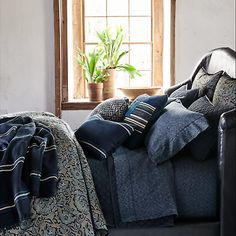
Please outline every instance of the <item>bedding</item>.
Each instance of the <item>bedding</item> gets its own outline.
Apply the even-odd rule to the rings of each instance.
[[[0,116],[0,118],[19,116],[29,116],[35,121],[39,122],[49,128],[54,136],[57,150],[58,164],[58,176],[59,178],[58,185],[55,196],[48,198],[32,198],[30,205],[31,216],[29,220],[14,228],[9,230],[0,231],[0,235],[12,236],[15,235],[84,235],[88,236],[93,235],[105,234],[107,230],[104,217],[102,212],[100,206],[94,186],[89,166],[85,156],[71,129],[65,122],[49,113],[35,113],[28,112],[24,113]]]
[[[29,117],[16,116],[12,118],[6,118],[0,119],[0,189],[2,190],[0,196],[0,227],[1,229],[13,226],[21,222],[30,218],[30,199],[32,196],[39,197],[52,197],[55,193],[58,179],[57,170],[57,156],[54,138],[50,130],[44,125],[34,121]]]
[[[113,154],[115,171],[117,192],[119,205],[120,214],[122,222],[129,222],[156,219],[169,216],[177,215],[177,211],[175,199],[173,171],[171,162],[167,162],[161,165],[157,166],[149,159],[145,148],[136,149],[132,151],[122,146]]]

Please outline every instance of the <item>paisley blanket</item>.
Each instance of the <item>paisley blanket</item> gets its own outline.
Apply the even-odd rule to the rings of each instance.
[[[48,198],[33,198],[31,202],[31,215],[30,219],[14,229],[2,231],[0,231],[0,235],[12,236],[17,235],[27,236],[34,235],[49,235],[53,236],[68,235],[75,235],[88,236],[105,234],[107,231],[105,222],[95,190],[90,170],[85,156],[80,146],[74,136],[73,132],[67,124],[62,120],[49,113],[37,113],[27,112],[29,113],[13,114],[7,116],[14,116],[19,115],[24,116],[28,116],[48,127],[54,135],[57,148],[58,162],[58,174],[59,178],[57,191],[54,197]]]

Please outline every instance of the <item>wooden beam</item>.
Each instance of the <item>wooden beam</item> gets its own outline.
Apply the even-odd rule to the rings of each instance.
[[[176,12],[176,0],[171,0],[171,24],[170,29],[171,34],[170,51],[170,75],[171,85],[174,85],[175,83],[175,30]]]
[[[163,32],[164,24],[163,19],[164,13],[163,4],[163,0],[153,0],[152,5],[153,6],[152,11],[152,24],[153,30],[152,28],[153,34],[153,82],[152,86],[162,86],[163,84]]]
[[[54,17],[54,40],[55,60],[55,115],[59,117],[61,116],[61,103],[62,99],[61,80],[61,63],[60,44],[60,21],[59,4],[59,0],[55,0],[53,1]]]

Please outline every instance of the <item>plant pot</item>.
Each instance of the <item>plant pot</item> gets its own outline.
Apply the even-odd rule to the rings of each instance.
[[[103,83],[89,83],[88,86],[88,90],[89,100],[92,101],[102,101],[103,97]]]
[[[116,70],[114,69],[107,69],[106,71],[107,77],[105,81],[103,83],[103,100],[110,98],[116,97],[115,96],[116,92],[114,91],[116,90],[115,85]]]

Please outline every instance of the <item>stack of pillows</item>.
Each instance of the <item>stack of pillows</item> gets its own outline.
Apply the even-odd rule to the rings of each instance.
[[[145,146],[149,157],[155,164],[159,164],[175,156],[179,151],[184,150],[190,152],[193,157],[198,160],[205,160],[212,151],[216,149],[217,137],[217,129],[219,118],[222,113],[236,107],[236,79],[230,77],[222,71],[212,74],[208,74],[202,67],[190,85],[184,84],[177,89],[168,97],[167,95],[151,96],[145,94],[138,97],[130,104],[128,98],[115,98],[106,100],[97,106],[92,112],[88,118],[75,133],[76,137],[86,154],[101,159],[108,158],[121,144],[130,149],[136,149]]]

